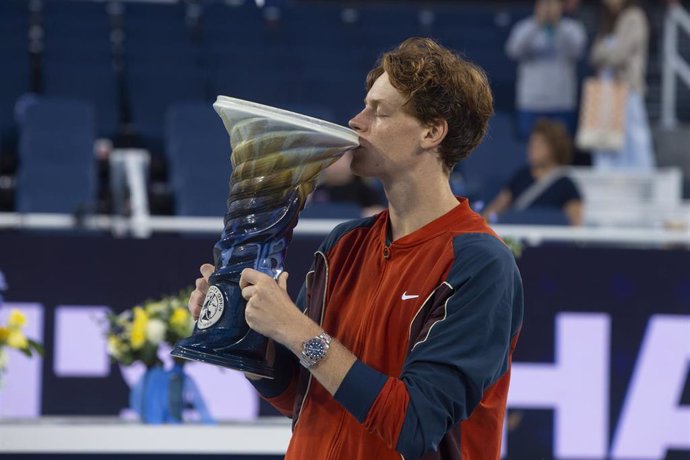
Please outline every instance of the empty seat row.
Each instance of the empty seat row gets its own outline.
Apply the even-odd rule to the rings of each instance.
[[[248,2],[243,7],[232,7],[220,2],[202,2],[194,14],[184,4],[122,4],[118,2],[46,1],[39,16],[44,32],[39,42],[41,77],[39,87],[30,87],[28,46],[26,40],[29,21],[25,3],[9,0],[0,5],[0,13],[7,9],[23,21],[12,21],[14,30],[0,32],[1,37],[12,36],[17,44],[10,49],[9,41],[0,41],[0,62],[13,61],[13,76],[0,76],[0,126],[4,131],[11,124],[13,104],[22,92],[39,90],[46,95],[79,98],[90,101],[95,106],[100,136],[111,137],[121,132],[124,124],[132,131],[161,144],[163,133],[163,114],[175,97],[212,101],[217,94],[231,95],[276,105],[287,104],[325,105],[331,110],[336,121],[343,123],[356,111],[363,96],[364,76],[379,54],[410,35],[431,35],[476,60],[497,68],[490,77],[497,93],[498,108],[512,106],[513,64],[503,56],[502,44],[511,20],[497,22],[498,13],[493,8],[435,8],[403,7],[391,8],[367,7],[351,10],[336,6],[293,6],[284,8],[272,15]]]

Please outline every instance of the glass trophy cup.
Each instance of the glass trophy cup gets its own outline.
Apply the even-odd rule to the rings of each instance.
[[[244,317],[246,302],[241,295],[239,281],[242,269],[253,268],[277,279],[284,269],[284,259],[298,216],[314,186],[319,173],[346,152],[359,144],[357,134],[350,129],[310,117],[242,100],[219,96],[213,107],[221,118],[230,137],[232,172],[222,235],[214,247],[215,272],[209,278],[209,289],[192,335],[178,342],[172,352],[172,356],[205,362],[268,378],[273,378],[273,370],[266,358],[268,339],[249,328]]]

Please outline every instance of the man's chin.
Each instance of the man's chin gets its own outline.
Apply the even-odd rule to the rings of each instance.
[[[367,175],[365,172],[365,170],[362,158],[356,158],[353,154],[353,157],[350,165],[350,169],[352,173],[356,176],[362,177],[366,177]]]
[[[367,152],[364,148],[360,146],[352,151],[352,160],[350,164],[350,168],[352,173],[357,176],[362,177],[376,177],[375,172],[371,170],[371,161],[368,162],[367,159],[372,160],[368,156]]]

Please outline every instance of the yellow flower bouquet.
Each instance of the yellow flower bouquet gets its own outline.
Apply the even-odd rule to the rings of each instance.
[[[194,321],[187,308],[187,303],[191,289],[176,296],[170,296],[157,300],[151,300],[120,313],[109,315],[107,336],[108,352],[112,360],[122,365],[128,366],[136,362],[142,362],[148,368],[140,380],[133,385],[130,394],[130,406],[139,416],[143,423],[184,423],[183,408],[192,408],[197,411],[203,423],[211,423],[212,419],[194,382],[183,370],[183,363],[177,361],[171,369],[165,369],[158,356],[159,347],[164,341],[172,346],[179,340],[190,335],[194,327]]]
[[[124,365],[130,365],[138,360],[150,367],[160,362],[157,356],[160,343],[166,342],[172,345],[178,340],[191,334],[194,326],[194,322],[187,308],[187,300],[189,296],[189,291],[183,291],[179,295],[165,297],[159,300],[145,302],[141,305],[117,314],[113,314],[108,317],[109,326],[108,331],[108,353],[114,361]]]
[[[35,353],[43,355],[43,346],[37,342],[26,337],[22,331],[26,321],[24,314],[20,310],[12,309],[9,314],[6,326],[0,325],[0,379],[7,365],[8,357],[5,348],[12,348],[18,350],[26,355],[30,357]]]

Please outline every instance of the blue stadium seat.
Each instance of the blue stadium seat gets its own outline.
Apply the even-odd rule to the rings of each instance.
[[[367,67],[372,67],[378,56],[396,46],[407,38],[426,35],[426,31],[420,27],[419,14],[419,8],[400,5],[386,5],[366,6],[358,9],[358,19],[354,26],[357,30],[358,44],[360,51],[368,62]]]
[[[23,43],[26,49],[29,23],[29,16],[28,3],[24,0],[4,0],[0,2],[0,43],[6,44],[10,41],[18,41]]]
[[[46,2],[43,12],[44,46],[42,61],[43,93],[48,97],[83,99],[95,106],[100,136],[111,137],[115,135],[118,127],[119,112],[116,75],[113,66],[113,55],[111,41],[111,18],[104,3],[77,1],[75,2]]]
[[[285,70],[296,70],[295,67],[300,61],[296,59],[295,50],[283,45],[277,45],[268,47],[261,45],[245,43],[239,44],[207,43],[206,48],[207,58],[215,65],[219,67],[233,67],[238,73],[248,73],[249,71],[258,70],[269,73]]]
[[[172,27],[184,26],[185,17],[185,5],[181,2],[170,3],[154,2],[128,2],[124,5],[124,19],[126,27],[133,29],[143,29],[150,28],[151,24],[168,24]],[[142,34],[147,32],[142,30]]]
[[[210,217],[217,216],[219,217],[224,215],[227,209],[226,201],[229,193],[229,159],[226,166],[228,174],[221,174],[224,170],[209,170],[199,175],[188,174],[184,179],[177,182],[174,189],[175,195],[175,214],[181,216],[205,216]]]
[[[157,62],[166,67],[194,68],[200,66],[202,62],[202,57],[200,49],[189,41],[186,41],[172,45],[168,43],[160,43],[144,41],[139,41],[136,39],[127,39],[125,49],[125,60],[127,66],[136,68],[147,65],[152,62]]]
[[[171,4],[138,3],[132,2],[124,6],[125,60],[125,93],[133,130],[142,138],[144,145],[158,153],[163,142],[166,110],[173,104],[179,101],[194,100],[205,100],[207,96],[207,78],[199,66],[201,59],[198,47],[193,43],[191,35],[186,23],[186,6],[180,2]]]
[[[94,169],[93,165],[84,165],[80,167],[71,166],[35,164],[28,167],[21,167],[17,179],[16,211],[22,213],[36,212],[45,213],[73,213],[88,209],[93,209],[96,198],[95,189]]]
[[[169,165],[170,181],[175,197],[176,214],[190,216],[222,216],[226,209],[225,201],[229,193],[229,181],[232,169],[230,158],[231,151],[228,136],[220,118],[209,103],[199,102],[186,102],[173,105],[168,111],[166,125],[166,153]]]
[[[206,39],[210,42],[252,43],[259,44],[266,36],[266,22],[263,15],[263,11],[255,6],[252,2],[246,2],[242,5],[236,6],[224,4],[220,2],[207,4],[203,11],[202,21]]]
[[[515,139],[512,117],[505,113],[496,113],[489,122],[489,130],[483,142],[472,152],[468,158],[458,165],[459,170],[464,178],[467,195],[472,202],[482,202],[486,205],[494,198],[510,178],[518,169],[526,164],[526,155],[524,145]]]
[[[299,58],[304,50],[313,47],[319,47],[330,52],[320,54],[323,59],[333,58],[337,59],[342,53],[352,49],[352,44],[356,41],[358,28],[352,24],[347,24],[342,20],[343,8],[339,5],[333,5],[312,3],[307,5],[294,5],[294,7],[283,9],[278,27],[288,46],[299,51],[295,53],[295,58]],[[334,53],[335,48],[338,52]]]
[[[76,136],[81,139],[92,139],[95,127],[94,111],[92,105],[86,102],[62,98],[40,98],[26,109],[22,129],[22,137],[27,140],[33,139],[33,134],[46,134],[53,135],[63,133],[60,139],[67,139]],[[50,150],[46,151],[38,149],[33,154],[51,157]],[[80,159],[83,152],[79,149],[72,153]],[[60,161],[65,161],[65,158],[56,158]]]
[[[336,121],[341,124],[346,124],[349,119],[363,108],[363,101],[366,95],[365,80],[366,74],[361,71],[344,71],[337,74],[327,70],[317,69],[305,76],[303,102],[307,104],[318,104],[334,109],[336,113]]]
[[[368,71],[373,67],[375,60],[371,53],[363,53],[357,48],[352,46],[352,42],[340,45],[330,45],[326,42],[313,42],[307,45],[301,45],[295,51],[293,55],[293,59],[305,73],[310,73],[315,71],[325,73],[338,74],[344,72],[348,72],[352,73],[356,72],[362,74],[357,80],[362,80]],[[339,52],[332,52],[335,48]]]
[[[152,22],[145,25],[139,25],[126,22],[124,30],[125,36],[125,42],[128,52],[135,51],[138,46],[155,45],[166,45],[169,47],[184,46],[191,42],[191,34],[186,28],[183,21],[180,19],[173,22],[165,22],[158,20]]]
[[[59,59],[47,59],[43,63],[44,75],[44,94],[50,97],[61,97],[85,100],[93,104],[96,110],[97,125],[99,129],[99,135],[106,137],[113,137],[118,130],[120,109],[118,103],[118,89],[116,73],[109,59],[99,64],[95,62],[83,63],[69,63]]]
[[[435,16],[434,26],[436,31],[443,32],[451,30],[457,30],[469,28],[475,28],[487,32],[497,28],[508,28],[512,19],[511,11],[515,9],[516,5],[512,5],[508,8],[501,5],[492,4],[484,5],[469,5],[463,4],[462,7],[451,6],[437,7],[434,8]],[[516,6],[522,11],[521,6]]]
[[[419,29],[419,7],[405,5],[401,3],[390,5],[379,4],[377,5],[363,5],[358,10],[358,14],[356,24],[364,30],[372,30],[391,29],[395,26],[402,32],[410,34],[418,33]]]
[[[108,27],[110,19],[108,12],[109,5],[105,2],[81,1],[56,1],[52,0],[42,2],[42,8],[41,12],[44,24],[49,25],[54,23],[58,23],[78,28],[85,27]]]
[[[294,112],[306,115],[328,121],[334,122],[336,118],[335,111],[328,107],[320,105],[313,105],[298,103],[287,103],[281,105],[280,108]]]
[[[143,139],[148,147],[156,148],[162,144],[166,111],[173,103],[190,100],[202,101],[206,99],[205,81],[203,72],[198,69],[183,67],[166,67],[155,61],[147,64],[128,68],[126,74],[126,85],[128,92],[128,101],[131,113],[131,121],[134,129]]]
[[[222,66],[215,73],[213,81],[212,92],[213,96],[224,95],[266,104],[279,106],[289,101],[297,101],[301,100],[302,89],[300,76],[298,72],[287,69],[278,70],[278,69],[271,70],[268,63],[259,60],[242,63],[237,62],[235,66]]]
[[[43,99],[28,107],[21,130],[19,147],[20,165],[17,181],[17,200],[16,207],[19,212],[51,212],[70,213],[82,206],[92,205],[96,198],[96,182],[93,157],[93,145],[95,137],[94,111],[91,105],[85,102],[63,99]]]
[[[43,57],[73,63],[81,63],[86,70],[93,61],[99,64],[112,61],[111,42],[111,32],[110,17],[104,3],[79,1],[69,2],[46,2],[43,12],[44,46]]]

